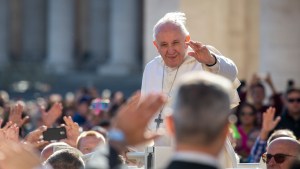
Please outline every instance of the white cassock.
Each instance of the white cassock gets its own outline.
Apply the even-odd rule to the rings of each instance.
[[[142,86],[141,91],[142,95],[148,94],[152,92],[161,92],[165,93],[168,97],[168,101],[163,108],[161,115],[163,120],[167,114],[172,112],[171,105],[172,100],[174,97],[174,87],[176,83],[179,79],[181,75],[191,71],[207,71],[224,76],[232,81],[234,87],[231,98],[231,106],[232,108],[238,105],[240,100],[236,89],[240,84],[240,83],[236,76],[237,74],[237,68],[233,61],[225,57],[217,50],[213,46],[207,46],[211,53],[215,55],[217,59],[217,63],[213,66],[209,67],[204,64],[200,63],[194,58],[190,56],[185,56],[184,61],[179,68],[172,68],[165,66],[164,62],[161,56],[156,57],[146,65],[143,75]],[[236,158],[235,153],[228,139],[226,142],[224,153],[227,155],[221,155],[222,162],[226,168],[232,167],[236,167]],[[172,146],[172,141],[169,136],[165,136],[155,141],[154,146]],[[152,131],[156,131],[157,125],[154,120],[158,117],[159,111],[156,116],[151,121],[149,124],[149,129]],[[166,127],[164,122],[160,124],[158,131],[164,131]],[[227,164],[230,158],[233,164]],[[226,164],[223,163],[226,161]]]

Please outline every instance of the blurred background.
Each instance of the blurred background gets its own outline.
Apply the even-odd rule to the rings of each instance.
[[[127,96],[141,87],[142,74],[145,64],[158,54],[152,43],[152,29],[154,25],[165,13],[173,11],[181,11],[187,13],[187,26],[192,39],[214,46],[237,64],[239,71],[239,79],[246,82],[256,73],[262,80],[269,72],[272,76],[273,82],[280,91],[285,90],[288,84],[299,86],[300,80],[300,0],[295,0],[0,0],[0,89],[8,92],[12,98],[35,98],[53,93],[59,93],[63,95],[70,91],[72,92],[80,88],[94,88],[100,92],[107,88],[113,92],[122,91]]]

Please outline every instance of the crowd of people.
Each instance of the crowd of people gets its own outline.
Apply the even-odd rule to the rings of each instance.
[[[27,146],[34,147],[35,152],[40,154],[35,163],[51,165],[54,169],[63,166],[66,168],[83,167],[89,161],[97,146],[106,144],[108,141],[108,131],[116,125],[112,120],[118,113],[121,107],[129,104],[120,90],[108,98],[101,98],[95,89],[81,89],[74,94],[73,100],[64,98],[63,96],[54,93],[47,98],[38,98],[34,101],[30,101],[9,99],[9,94],[1,90],[1,107],[0,152],[16,151],[10,148],[16,145],[23,149],[24,156],[11,156],[12,163],[17,158],[27,163],[25,156],[32,152]],[[293,143],[299,139],[299,131],[298,126],[300,114],[300,90],[292,87],[282,94],[275,93],[280,99],[280,105],[271,104],[271,106],[267,106],[263,103],[256,105],[261,105],[267,107],[263,112],[258,111],[253,102],[259,103],[256,99],[265,100],[265,89],[253,91],[253,87],[244,86],[246,89],[240,89],[240,95],[242,99],[246,92],[258,97],[250,97],[242,101],[240,105],[232,111],[238,118],[235,124],[236,128],[235,134],[231,124],[232,144],[234,145],[235,151],[240,158],[240,162],[245,162],[258,163],[262,160],[271,165],[274,163],[271,159],[274,155],[275,164],[280,158],[284,159],[291,156],[285,156],[283,152],[275,154],[274,153],[268,154],[269,149],[274,151],[271,145],[276,145],[283,141],[285,147],[281,149],[288,154],[295,150],[294,157],[299,152]],[[67,138],[53,142],[43,140],[43,132],[52,127],[66,127]],[[122,147],[122,163],[130,163],[130,160],[126,159],[126,153],[128,149]],[[123,113],[122,119],[126,119],[127,116],[131,117],[130,121],[139,121],[139,119],[132,119],[135,117]],[[195,115],[189,115],[193,118],[185,118],[189,124],[195,119]],[[251,83],[251,85],[263,86],[260,79],[256,82],[261,84]],[[181,133],[179,138],[183,138],[189,133]],[[2,168],[6,168],[4,160],[0,165]],[[195,144],[199,144],[200,141],[194,138]],[[200,123],[208,125],[201,121],[195,121],[196,124]],[[282,107],[280,111],[273,107]],[[128,125],[130,122],[126,121],[123,125]],[[291,142],[291,147],[287,147],[289,142]],[[205,119],[209,121],[208,115]],[[196,93],[195,88],[192,93]],[[258,119],[262,119],[259,124]],[[274,144],[272,140],[277,140]],[[152,138],[157,137],[155,134]],[[176,117],[180,119],[184,117]]]
[[[278,92],[272,81],[270,74],[265,78],[254,75],[250,82],[243,81],[239,87],[237,77],[237,69],[234,62],[224,56],[215,48],[192,40],[184,24],[186,16],[182,13],[167,13],[154,27],[153,34],[154,44],[160,55],[152,60],[145,68],[141,91],[127,99],[120,90],[110,95],[106,90],[100,95],[96,88],[83,88],[71,94],[64,96],[60,94],[52,94],[46,97],[40,97],[33,100],[26,100],[10,98],[8,92],[0,91],[0,169],[8,169],[21,168],[25,169],[40,168],[66,169],[87,168],[126,168],[126,165],[137,165],[127,157],[127,153],[134,147],[159,138],[155,145],[173,146],[175,151],[166,169],[197,168],[214,169],[230,167],[237,167],[236,163],[258,163],[262,160],[268,169],[281,168],[286,169],[299,166],[300,145],[299,141],[300,135],[300,89],[290,84],[285,91]],[[272,92],[271,97],[267,98],[266,86]],[[220,161],[220,155],[224,158],[228,165]],[[161,130],[170,133],[162,136]],[[60,131],[53,135],[52,131]]]
[[[266,150],[267,141],[270,135],[275,131],[280,131],[285,128],[293,137],[299,139],[300,135],[299,136],[300,112],[300,102],[298,101],[300,97],[300,90],[292,86],[287,86],[286,91],[278,92],[275,87],[269,74],[265,78],[261,78],[257,75],[255,73],[247,86],[245,82],[238,91],[241,99],[240,105],[234,110],[234,112],[238,118],[235,131],[238,131],[235,135],[235,149],[240,158],[240,162],[259,162],[261,156]],[[272,92],[269,98],[266,98],[266,92],[268,86]]]

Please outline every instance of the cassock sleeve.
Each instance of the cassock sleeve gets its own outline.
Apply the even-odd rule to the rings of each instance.
[[[235,64],[231,59],[227,58],[220,53],[215,47],[208,45],[207,46],[207,47],[210,51],[213,55],[214,54],[217,60],[217,62],[215,65],[211,66],[207,66],[206,64],[202,64],[203,69],[206,71],[207,71],[221,75],[229,79],[233,82],[233,90],[231,94],[231,108],[233,108],[237,106],[239,104],[240,100],[238,94],[236,90],[239,87],[240,83],[240,82],[237,77],[238,71],[238,70]]]

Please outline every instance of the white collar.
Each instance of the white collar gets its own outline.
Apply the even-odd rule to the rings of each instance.
[[[214,167],[220,168],[219,161],[214,157],[208,154],[203,153],[199,152],[189,151],[182,151],[180,152],[176,152],[172,159],[173,160],[183,161],[197,163],[206,164],[212,166],[216,166]]]

